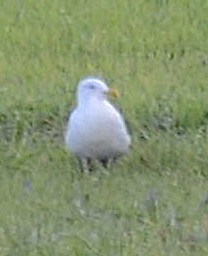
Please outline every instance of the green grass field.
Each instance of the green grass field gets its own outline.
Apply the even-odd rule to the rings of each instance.
[[[0,169],[0,256],[66,255],[133,256],[137,255],[156,256],[208,255],[208,17],[208,2],[204,0],[147,0],[129,1],[64,0],[22,1],[2,0],[0,4]],[[69,111],[75,104],[75,91],[78,80],[86,75],[96,75],[104,77],[110,86],[118,89],[122,95],[115,103],[121,108],[131,127],[133,144],[131,151],[107,172],[97,165],[97,172],[86,175],[80,173],[75,157],[64,149],[63,136]]]

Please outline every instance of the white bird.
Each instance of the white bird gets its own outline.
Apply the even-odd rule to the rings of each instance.
[[[92,160],[98,160],[106,167],[113,161],[122,155],[127,154],[131,143],[131,139],[122,116],[114,106],[108,101],[107,96],[111,95],[115,97],[118,96],[118,92],[114,89],[110,89],[102,80],[92,77],[83,79],[79,82],[77,92],[77,105],[69,117],[67,129],[65,135],[66,147],[76,155],[81,165],[81,170],[87,172],[91,170],[90,166]]]

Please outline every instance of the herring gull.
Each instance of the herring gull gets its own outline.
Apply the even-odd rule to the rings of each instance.
[[[79,81],[77,92],[77,105],[69,117],[67,129],[65,135],[65,142],[68,149],[76,155],[81,165],[81,171],[87,172],[91,170],[91,164],[93,160],[97,160],[102,163],[105,168],[113,161],[119,157],[128,153],[131,142],[131,139],[124,120],[120,113],[108,100],[108,94],[115,97],[119,95],[115,89],[111,89],[106,85],[104,81],[94,77],[89,77]]]

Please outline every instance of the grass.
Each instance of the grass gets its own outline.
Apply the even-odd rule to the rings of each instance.
[[[170,1],[166,0],[148,1],[74,1],[15,1],[7,0],[0,3],[0,32],[1,36],[0,53],[0,165],[1,169],[0,190],[1,207],[0,216],[0,252],[1,256],[12,255],[110,255],[208,255],[208,175],[207,171],[208,139],[208,100],[207,74],[208,56],[207,14],[208,6],[206,0],[192,1]],[[89,74],[103,76],[110,85],[118,88],[122,96],[116,104],[121,106],[132,130],[133,147],[130,153],[106,173],[99,166],[97,171],[87,176],[80,174],[75,157],[65,150],[63,136],[69,110],[75,103],[74,95],[77,81],[84,76]]]

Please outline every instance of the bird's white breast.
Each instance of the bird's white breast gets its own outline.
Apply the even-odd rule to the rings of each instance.
[[[69,120],[68,127],[66,135],[66,143],[71,150],[76,154],[81,157],[91,157],[96,158],[109,157],[113,157],[127,153],[130,143],[130,137],[125,126],[123,119],[118,111],[107,101],[100,102],[94,102],[94,104],[90,104],[84,108],[80,107],[76,108],[72,114]]]

